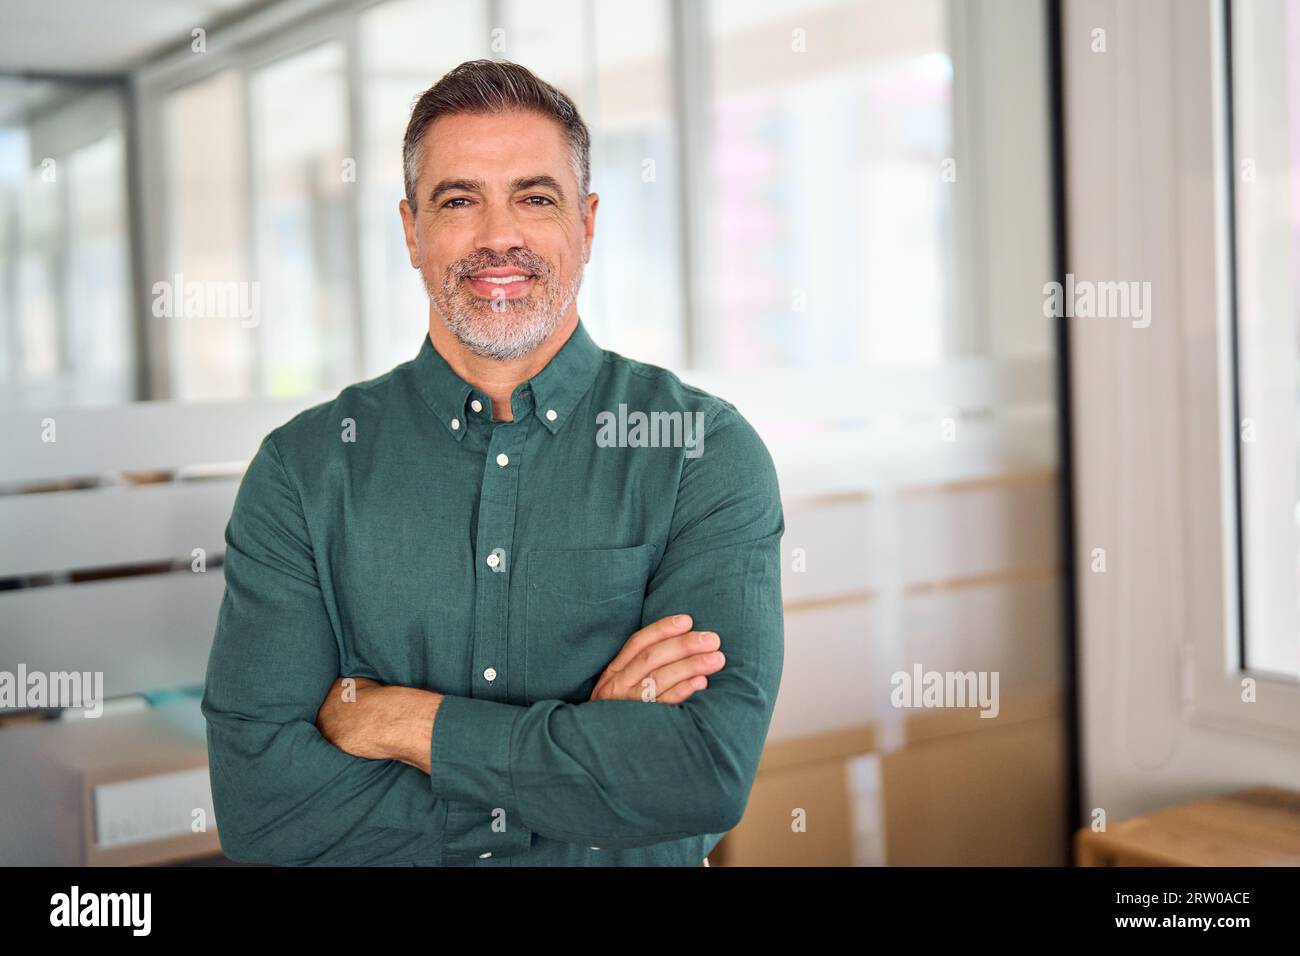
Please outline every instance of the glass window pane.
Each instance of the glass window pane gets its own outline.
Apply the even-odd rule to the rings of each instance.
[[[597,216],[597,234],[580,304],[608,348],[660,365],[679,366],[685,362],[685,311],[681,238],[680,193],[683,187],[675,123],[668,4],[656,1],[595,6],[593,92],[587,110],[593,138],[592,189],[602,197]]]
[[[260,391],[266,395],[284,396],[343,387],[359,375],[357,322],[354,313],[349,181],[344,167],[347,145],[346,55],[341,43],[326,43],[253,72],[249,82],[251,125],[255,277],[260,293],[261,320],[258,324]]]
[[[248,199],[245,153],[243,80],[237,71],[229,70],[171,93],[164,102],[162,117],[166,159],[166,270],[153,281],[171,284],[172,296],[185,293],[175,285],[245,283],[251,280],[248,256]],[[233,399],[255,395],[256,337],[235,315],[208,315],[199,310],[159,309],[156,295],[164,290],[156,286],[150,329],[165,331],[169,354],[171,398],[183,400]]]
[[[1254,671],[1300,676],[1300,379],[1300,268],[1300,3],[1290,0],[1254,0],[1231,4],[1234,168],[1238,373],[1240,479],[1245,665]]]
[[[66,163],[69,233],[65,292],[67,300],[76,305],[68,313],[69,342],[66,351],[66,366],[82,395],[98,403],[126,401],[133,397],[134,340],[131,319],[129,228],[126,208],[123,131],[117,128],[99,140],[69,154]]]
[[[698,263],[703,275],[699,338],[705,364],[741,369],[842,362],[905,363],[936,360],[944,353],[945,277],[952,274],[949,230],[952,192],[940,176],[942,158],[951,155],[951,70],[942,0],[919,0],[907,3],[765,0],[759,3],[710,2],[708,29],[712,84],[708,240]]]
[[[9,405],[100,404],[131,399],[135,391],[134,331],[131,319],[131,281],[122,98],[119,88],[52,81],[0,79],[6,109],[0,125],[0,386]]]
[[[56,379],[61,364],[60,353],[66,336],[60,319],[64,311],[59,287],[61,237],[63,233],[63,196],[58,179],[46,177],[46,169],[57,178],[57,165],[51,167],[31,169],[24,178],[19,215],[18,313],[20,369],[23,380],[29,384]]]

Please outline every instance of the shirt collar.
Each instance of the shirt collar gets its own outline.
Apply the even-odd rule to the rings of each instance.
[[[572,334],[550,362],[529,381],[534,396],[534,414],[553,435],[569,420],[579,402],[589,391],[603,360],[603,352],[589,335],[580,319]]]
[[[528,381],[517,387],[512,397],[516,410],[526,410],[527,402],[521,402],[520,394],[526,385],[532,394],[532,412],[552,435],[568,421],[582,397],[587,393],[602,362],[602,351],[579,320],[572,334],[548,364]],[[416,387],[452,437],[459,442],[467,432],[467,404],[475,389],[456,374],[436,349],[426,331],[414,365]]]

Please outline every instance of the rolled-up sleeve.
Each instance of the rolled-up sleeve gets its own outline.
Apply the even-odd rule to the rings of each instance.
[[[225,584],[201,705],[207,724],[208,757],[216,822],[225,854],[236,861],[286,864],[383,863],[435,846],[443,812],[420,770],[401,762],[368,760],[350,756],[322,737],[315,726],[316,714],[339,672],[339,646],[323,600],[301,502],[268,435],[244,474],[225,533]]]
[[[690,613],[696,630],[717,631],[727,661],[705,688],[679,704],[627,701],[538,701],[527,707],[463,697],[445,697],[434,719],[430,784],[436,797],[504,807],[529,830],[551,838],[615,848],[628,848],[732,829],[743,815],[767,735],[783,668],[783,619],[780,579],[780,539],[785,527],[775,469],[766,448],[748,423],[728,404],[706,429],[702,455],[684,459],[668,545],[647,589],[641,625],[675,613]]]

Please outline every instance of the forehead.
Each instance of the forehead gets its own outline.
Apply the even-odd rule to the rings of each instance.
[[[573,178],[570,149],[561,124],[552,118],[531,111],[514,110],[498,113],[445,115],[436,119],[425,132],[423,143],[424,164],[419,174],[421,178],[509,179],[519,175],[551,174],[562,182],[571,182]]]

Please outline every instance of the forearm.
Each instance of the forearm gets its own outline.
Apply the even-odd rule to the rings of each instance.
[[[444,698],[444,694],[414,688],[393,686],[387,689],[390,694],[388,709],[390,716],[386,723],[388,729],[380,744],[386,758],[400,761],[429,775],[430,771],[431,739],[439,708]]]
[[[688,715],[669,705],[606,701],[579,714],[574,706],[551,700],[525,707],[396,686],[365,689],[367,711],[343,707],[357,723],[345,744],[375,761],[399,761],[430,775],[434,797],[462,804],[501,808],[515,825],[556,839],[615,847],[640,846],[700,833],[725,831],[729,794],[697,786],[718,776],[712,756],[693,746],[678,754],[655,741],[681,740],[695,732]],[[513,782],[516,767],[528,779],[542,782],[525,787],[521,798]],[[663,794],[665,781],[693,781],[688,793],[680,785]],[[658,781],[642,772],[655,773],[657,767],[663,772]],[[619,703],[635,706],[637,711],[609,706]],[[440,709],[449,726],[438,728]],[[516,731],[518,752],[509,751]],[[590,754],[587,761],[567,748]],[[438,743],[435,770],[434,737]]]
[[[705,833],[721,833],[736,825],[747,797],[757,753],[716,741],[746,739],[742,736],[721,737],[700,724],[709,720],[697,707],[625,701],[597,701],[578,704],[544,700],[527,708],[469,698],[448,697],[433,736],[432,788],[440,798],[499,805],[525,828],[554,839],[616,848],[640,846]]]
[[[300,720],[277,723],[253,721],[216,706],[208,696],[202,705],[208,722],[207,739],[216,822],[225,855],[241,863],[362,865],[429,852],[441,821],[441,804],[429,790],[427,777],[403,763],[364,760],[348,755],[324,740],[310,722]]]

